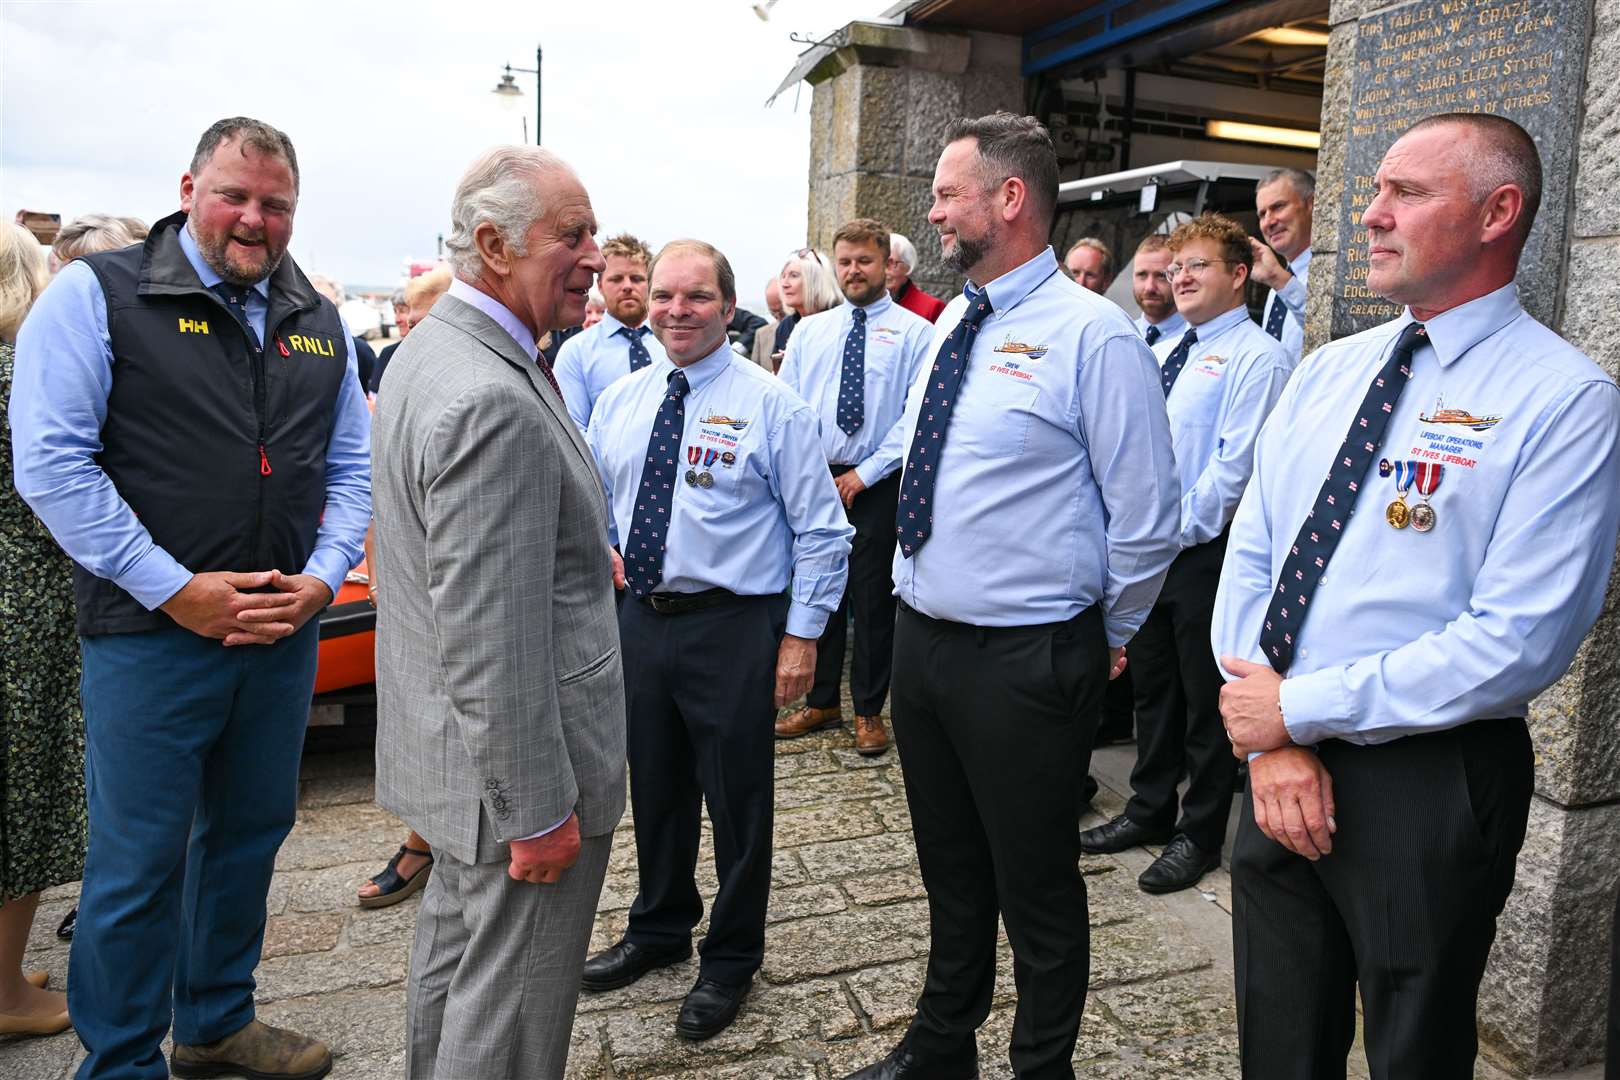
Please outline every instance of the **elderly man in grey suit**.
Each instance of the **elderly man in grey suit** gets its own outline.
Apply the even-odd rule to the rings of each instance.
[[[407,999],[410,1077],[449,1080],[563,1076],[584,957],[625,789],[625,717],[604,494],[597,472],[535,343],[545,331],[579,323],[593,277],[603,269],[589,197],[570,167],[539,148],[502,147],[471,166],[455,193],[448,247],[457,279],[396,353],[374,422],[375,541],[379,575],[377,798],[431,843],[437,859],[419,915]]]

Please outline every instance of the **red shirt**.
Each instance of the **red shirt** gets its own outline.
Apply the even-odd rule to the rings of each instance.
[[[893,298],[899,305],[934,323],[946,307],[945,303],[915,286],[908,277]]]

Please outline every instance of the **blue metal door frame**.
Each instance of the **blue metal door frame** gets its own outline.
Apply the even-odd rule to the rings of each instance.
[[[1127,9],[1141,7],[1144,0],[1104,0],[1100,3],[1050,25],[1025,34],[1022,40],[1022,74],[1026,78],[1062,67],[1183,20],[1229,4],[1232,0],[1178,0],[1133,18],[1120,19],[1119,14]],[[1101,25],[1096,32],[1049,51],[1041,51],[1041,45],[1093,23]]]

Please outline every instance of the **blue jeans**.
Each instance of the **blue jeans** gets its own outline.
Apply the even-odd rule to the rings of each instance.
[[[172,1018],[176,1043],[202,1045],[226,1037],[253,1019],[254,970],[260,957],[266,918],[266,898],[277,850],[295,821],[299,764],[316,668],[318,620],[312,619],[298,633],[273,645],[231,647],[180,629],[81,638],[90,839],[67,980],[69,1007],[88,1056],[77,1074],[80,1080],[159,1080],[169,1075],[159,1046]]]

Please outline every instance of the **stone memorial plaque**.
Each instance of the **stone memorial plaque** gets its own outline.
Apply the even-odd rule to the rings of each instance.
[[[1421,0],[1359,19],[1352,79],[1339,250],[1335,272],[1332,334],[1336,339],[1392,319],[1401,310],[1367,289],[1367,234],[1359,219],[1375,193],[1372,179],[1385,152],[1406,127],[1425,116],[1447,112],[1484,112],[1507,116],[1526,128],[1538,144],[1545,175],[1543,203],[1521,261],[1519,287],[1526,310],[1545,323],[1556,324],[1575,143],[1591,17],[1591,3],[1568,0]]]

